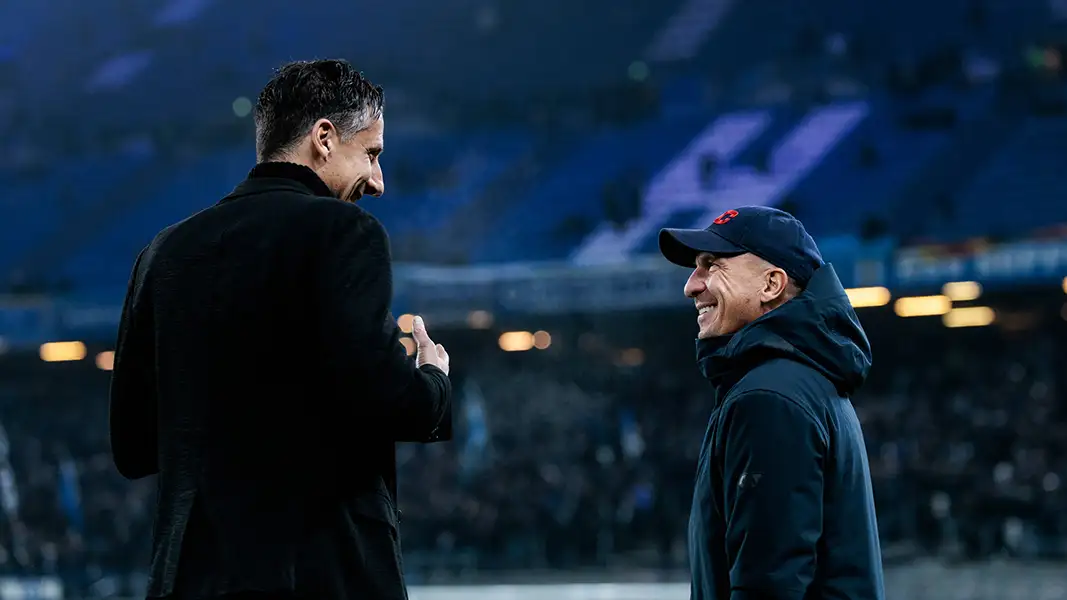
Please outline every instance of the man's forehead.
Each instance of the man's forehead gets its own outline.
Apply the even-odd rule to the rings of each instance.
[[[371,121],[366,123],[358,132],[358,134],[370,136],[381,135],[384,131],[384,116],[380,116]]]
[[[366,147],[382,147],[384,142],[384,119],[380,116],[366,128],[356,134],[356,138]]]
[[[701,263],[699,262],[710,263],[724,261],[742,256],[745,254],[715,254],[707,252],[699,252],[696,257],[696,262]]]

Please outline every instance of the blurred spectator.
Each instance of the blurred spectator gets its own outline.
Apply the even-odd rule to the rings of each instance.
[[[460,572],[465,569],[554,568],[630,565],[667,568],[680,565],[693,469],[712,401],[692,382],[695,371],[686,333],[667,317],[651,314],[615,323],[617,330],[642,341],[641,351],[617,349],[576,324],[560,324],[554,335],[582,342],[556,350],[518,356],[483,350],[484,342],[447,340],[472,368],[459,375],[458,440],[452,444],[400,449],[401,499],[408,564],[413,573]],[[865,428],[886,551],[920,552],[967,559],[1003,555],[1035,558],[1067,556],[1067,519],[1062,510],[1067,479],[1067,404],[1065,400],[1064,337],[1051,330],[1010,334],[991,329],[970,332],[963,342],[936,325],[902,340],[890,322],[868,325],[877,357],[871,382],[854,401]],[[0,497],[4,520],[0,533],[0,571],[11,573],[131,573],[145,568],[152,483],[128,484],[113,471],[107,449],[105,387],[99,373],[60,378],[29,374],[0,384],[0,417],[10,438],[0,441]]]

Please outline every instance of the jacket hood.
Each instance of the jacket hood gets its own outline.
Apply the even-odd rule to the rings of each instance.
[[[866,335],[838,277],[831,265],[827,264],[817,270],[802,293],[778,308],[762,316],[732,335],[697,340],[697,360],[702,373],[721,391],[725,391],[754,367],[773,358],[784,358],[805,364],[821,373],[831,381],[842,395],[851,396],[864,383],[872,363],[871,348]]]

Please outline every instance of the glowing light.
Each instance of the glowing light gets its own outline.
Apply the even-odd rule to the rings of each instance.
[[[534,347],[534,335],[526,331],[514,331],[502,333],[499,338],[498,342],[501,349],[508,352],[527,351]]]
[[[114,351],[105,351],[97,354],[95,361],[96,366],[100,369],[106,371],[112,371],[114,367]]]
[[[965,327],[977,327],[990,325],[994,322],[996,317],[995,312],[991,308],[983,306],[957,308],[950,311],[943,316],[943,322],[946,327],[954,328]]]
[[[79,341],[66,341],[64,342],[52,342],[41,345],[39,354],[41,359],[46,362],[57,362],[76,361],[84,359],[88,353],[85,344]]]
[[[543,331],[538,331],[533,334],[533,346],[539,350],[544,350],[550,347],[552,341],[551,336],[548,332],[541,330]]]
[[[488,329],[493,324],[493,317],[491,313],[483,310],[476,310],[469,313],[467,320],[468,326],[474,329]]]
[[[945,284],[942,289],[942,293],[951,300],[956,302],[965,301],[969,301],[977,299],[982,294],[982,288],[979,283],[971,281],[966,281],[962,282],[950,282]]]
[[[883,287],[867,287],[863,288],[854,288],[845,290],[852,306],[855,308],[884,306],[889,303],[891,296],[889,290]]]
[[[637,367],[644,363],[645,359],[645,355],[643,350],[639,348],[629,348],[621,352],[618,357],[617,364],[629,367]]]
[[[952,309],[951,305],[951,301],[947,296],[941,295],[934,296],[908,297],[898,299],[894,305],[894,309],[897,315],[901,317],[911,317],[944,315]]]

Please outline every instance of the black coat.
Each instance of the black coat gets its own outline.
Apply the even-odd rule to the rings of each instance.
[[[697,474],[688,536],[693,600],[884,600],[883,571],[870,474],[863,435],[850,396],[863,384],[872,362],[869,342],[832,266],[819,268],[803,293],[731,335],[697,341],[699,368],[715,389],[716,404],[707,429]]]
[[[247,179],[218,204],[162,231],[136,259],[118,334],[110,403],[111,445],[118,472],[132,479],[158,474],[158,496],[148,591],[149,597],[204,598],[244,591],[291,593],[306,598],[368,600],[405,598],[396,503],[396,441],[429,442],[451,439],[451,384],[443,372],[432,366],[417,368],[399,341],[400,333],[391,314],[392,276],[388,238],[381,224],[361,207],[331,198],[328,187],[308,168],[284,163],[265,163],[254,168]]]

